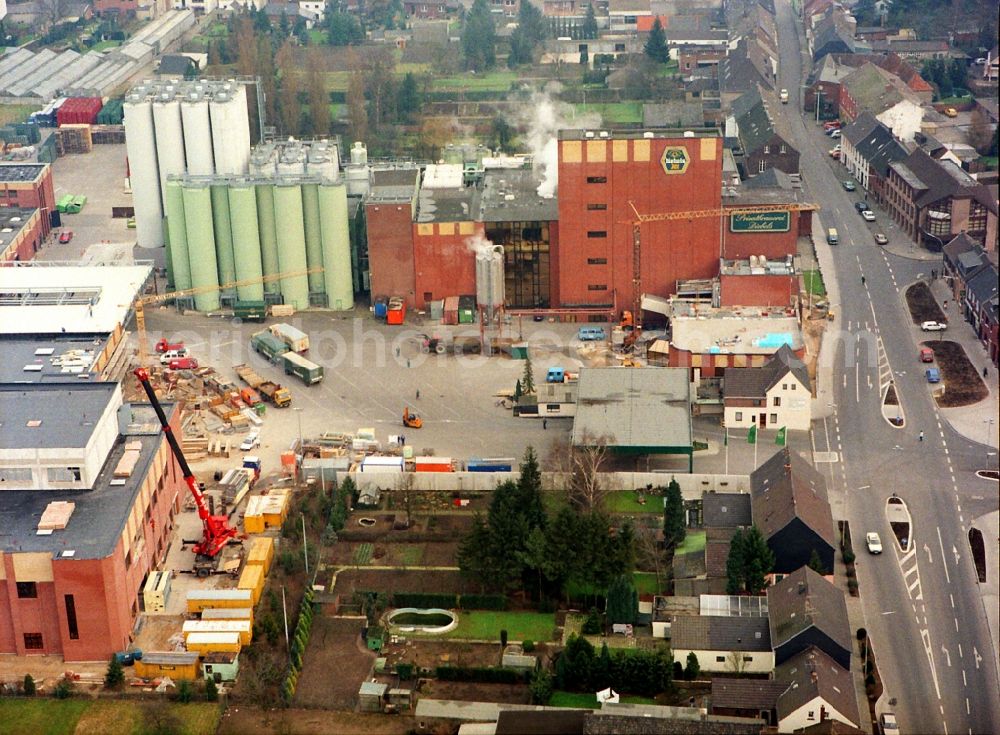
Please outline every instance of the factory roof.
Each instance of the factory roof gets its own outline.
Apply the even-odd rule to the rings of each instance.
[[[559,131],[558,136],[559,140],[616,139],[635,139],[650,138],[654,139],[701,138],[714,138],[719,137],[719,130],[715,128],[681,128],[673,129],[665,128],[651,131],[619,129],[607,130],[579,130],[565,129]]]
[[[767,312],[766,310],[742,309],[714,309],[711,313],[692,316],[675,313],[672,325],[673,346],[677,349],[699,354],[774,354],[782,345],[788,345],[794,352],[804,346],[797,319],[793,316],[787,315],[783,309]]]
[[[504,221],[552,221],[558,219],[558,200],[553,197],[545,198],[538,195],[537,190],[540,182],[531,169],[518,168],[514,169],[490,169],[486,171],[480,199],[480,220],[485,222]]]
[[[370,175],[370,191],[368,199],[374,201],[410,201],[419,184],[420,170],[415,166],[404,166],[396,168],[372,168]]]
[[[690,384],[686,368],[652,367],[640,370],[629,368],[610,367],[606,368],[583,368],[580,373],[577,409],[573,430],[573,444],[584,445],[603,438],[610,448],[628,451],[658,452],[673,448],[689,449],[692,444],[690,409]]]
[[[92,364],[103,351],[108,339],[108,335],[83,335],[40,337],[24,337],[0,334],[0,351],[5,356],[0,362],[0,383],[20,383],[65,382],[69,380],[85,380],[93,377]]]
[[[0,505],[0,551],[53,553],[54,558],[97,559],[107,557],[113,552],[153,461],[161,441],[159,424],[154,421],[151,406],[141,404],[122,407],[124,411],[133,410],[141,423],[137,433],[119,437],[109,454],[91,490],[66,491],[12,490],[3,491],[3,501]],[[68,526],[49,535],[37,535],[38,522],[49,503],[55,501],[69,501],[76,505]],[[124,484],[112,484],[114,470],[124,454],[126,441],[140,441],[141,447],[139,459]],[[177,404],[168,403],[163,406],[168,417],[173,414]]]
[[[419,193],[415,221],[420,223],[437,222],[456,222],[473,220],[478,207],[480,197],[477,188],[461,186],[460,179],[457,187],[447,187],[433,188],[426,185],[422,186]],[[439,180],[434,183],[440,184],[444,181]]]
[[[48,166],[48,164],[16,163],[0,163],[0,182],[8,183],[25,182],[34,182]]]
[[[104,382],[100,383],[70,383],[27,385],[0,384],[0,446],[6,450],[15,449],[82,448],[87,445],[99,419],[120,389],[117,383]],[[66,410],[72,405],[72,411]]]
[[[17,267],[0,268],[0,331],[7,334],[92,334],[112,333],[127,320],[135,298],[141,293],[152,270],[151,263],[125,266],[97,266],[53,265],[33,261]]]

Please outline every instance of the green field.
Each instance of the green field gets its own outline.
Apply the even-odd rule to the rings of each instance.
[[[153,731],[148,725],[143,703],[117,700],[68,699],[62,701],[40,697],[36,698],[0,698],[0,735],[68,735],[75,732],[109,735],[138,735]],[[220,713],[218,705],[210,703],[192,703],[187,705],[167,704],[157,711],[177,720],[178,729],[169,731],[191,735],[200,735],[213,732],[217,729]]]
[[[706,542],[706,535],[705,531],[688,531],[682,544],[676,548],[675,553],[679,555],[694,553],[700,552],[704,550]]]
[[[476,640],[499,640],[501,629],[507,630],[509,640],[514,641],[528,640],[537,641],[548,641],[552,639],[555,623],[554,615],[550,613],[473,611],[459,613],[459,622],[457,627],[446,636],[450,638]]]
[[[40,105],[0,105],[0,125],[23,122],[27,119],[30,114],[40,109]]]
[[[645,495],[645,504],[638,503],[638,493],[633,490],[611,492],[605,497],[604,506],[606,511],[612,513],[663,513],[663,498],[658,496]]]
[[[803,273],[803,279],[806,290],[812,293],[813,295],[821,298],[826,296],[826,292],[821,273],[819,270],[805,270]]]
[[[99,52],[114,48],[116,48],[120,46],[122,42],[113,40],[108,40],[97,43],[91,49],[92,51]]]
[[[457,91],[506,92],[521,77],[514,71],[495,71],[482,74],[464,74],[457,76],[438,78],[434,79],[432,87],[433,91]]]
[[[581,693],[562,691],[555,691],[548,706],[572,708],[584,708],[599,709],[600,706],[597,702],[596,695],[589,693]],[[619,698],[621,703],[638,704],[656,704],[655,700],[651,698],[627,696],[623,696]]]
[[[598,113],[602,118],[604,124],[641,123],[643,119],[642,107],[643,102],[629,102],[586,104],[575,104],[574,107],[579,115]]]

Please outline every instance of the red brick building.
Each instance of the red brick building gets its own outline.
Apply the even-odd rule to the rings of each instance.
[[[5,536],[0,552],[0,653],[20,655],[62,655],[66,661],[98,661],[129,645],[142,604],[140,591],[148,573],[164,560],[176,516],[187,488],[148,404],[121,404],[121,386],[113,383],[72,384],[48,383],[30,385],[0,384],[0,400],[4,415],[14,420],[3,433],[19,432],[19,441],[5,441],[0,471],[5,486],[22,488],[3,490],[2,522]],[[52,450],[70,455],[75,447],[105,455],[98,476],[85,490],[37,489],[40,479],[71,486],[84,468],[53,466]],[[53,500],[75,504],[66,526],[45,536],[36,533],[40,517]],[[113,477],[129,442],[138,442],[139,456],[130,475],[123,482]],[[45,443],[46,456],[34,463],[28,455],[39,456],[35,438],[23,419],[41,421],[38,437]],[[65,421],[65,406],[71,403],[87,413],[91,421]],[[165,407],[175,431],[180,431],[179,411],[172,404]]]
[[[558,267],[553,270],[553,302],[565,307],[577,306],[631,308],[636,296],[633,292],[633,205],[640,215],[717,208],[721,207],[722,139],[713,135],[683,137],[669,133],[561,131],[559,138],[559,247],[555,249]],[[717,275],[720,252],[719,224],[716,218],[651,222],[642,225],[641,270],[643,291],[663,296],[674,293],[678,280],[711,278]]]
[[[36,253],[40,248],[44,240],[43,221],[47,224],[48,220],[42,217],[40,211],[36,209],[24,209],[13,207],[7,207],[0,210],[0,263],[12,261],[24,262],[33,259]]]
[[[47,164],[25,163],[0,163],[0,206],[15,207],[41,210],[41,229],[43,238],[48,236],[51,230],[50,220],[51,212],[55,211],[55,199],[51,167]]]

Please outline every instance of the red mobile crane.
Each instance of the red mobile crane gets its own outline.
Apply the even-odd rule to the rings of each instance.
[[[237,537],[238,531],[229,525],[227,515],[212,515],[207,507],[205,499],[174,435],[149,379],[149,373],[146,368],[140,367],[134,370],[134,374],[143,388],[157,416],[170,448],[180,467],[185,481],[195,501],[199,517],[203,525],[203,534],[201,540],[192,544],[196,557],[195,572],[200,577],[209,576],[216,568],[219,554],[228,543]]]

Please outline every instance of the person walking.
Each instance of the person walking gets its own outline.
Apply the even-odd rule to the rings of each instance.
[[[416,391],[416,399],[419,400],[420,398],[420,391],[418,388]]]
[[[543,419],[543,430],[546,430],[547,428],[547,419]]]
[[[983,371],[983,378],[988,378],[988,366],[984,366]]]
[[[866,277],[863,275],[862,274],[861,280],[863,287],[866,283]]]
[[[919,440],[921,443],[924,439],[924,431],[920,431],[919,434]]]

